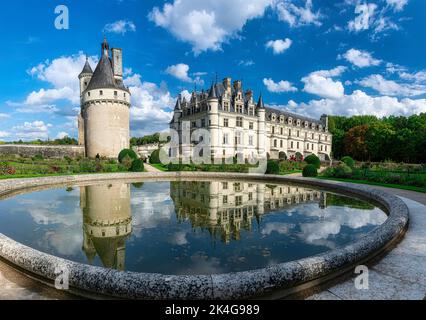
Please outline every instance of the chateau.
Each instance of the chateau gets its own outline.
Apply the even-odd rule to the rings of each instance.
[[[122,50],[115,48],[111,49],[112,56],[110,58],[110,50],[108,42],[105,38],[101,46],[101,58],[94,72],[87,60],[82,71],[79,76],[80,85],[81,107],[81,112],[78,118],[79,145],[85,145],[85,152],[87,157],[93,158],[98,155],[110,158],[116,158],[122,149],[129,148],[130,142],[130,103],[131,95],[129,90],[123,83],[123,71]]]
[[[174,115],[169,127],[179,132],[179,148],[175,147],[171,149],[172,156],[183,156],[188,157],[193,154],[195,146],[202,141],[193,138],[188,140],[182,132],[189,128],[191,133],[202,127],[210,132],[211,155],[216,158],[227,158],[237,156],[248,158],[258,155],[266,156],[271,159],[287,159],[293,156],[301,156],[305,157],[311,154],[315,154],[322,160],[331,160],[332,135],[328,130],[328,115],[323,115],[320,120],[313,119],[271,108],[265,106],[261,95],[256,104],[252,90],[243,91],[242,81],[235,81],[231,84],[231,78],[225,78],[222,83],[213,84],[209,91],[193,92],[189,101],[184,98],[178,97],[174,111]]]

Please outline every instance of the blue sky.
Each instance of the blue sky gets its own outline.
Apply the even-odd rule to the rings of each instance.
[[[170,0],[60,1],[16,0],[3,4],[0,12],[2,48],[0,65],[3,75],[0,79],[0,140],[52,139],[66,135],[77,137],[76,118],[79,108],[78,75],[88,54],[93,69],[100,54],[100,44],[105,33],[111,46],[123,48],[126,83],[132,91],[131,126],[133,135],[138,136],[166,129],[178,93],[188,94],[195,88],[208,88],[217,75],[219,79],[229,76],[233,79],[242,79],[245,89],[254,89],[256,97],[262,92],[267,105],[318,118],[322,113],[343,115],[370,114],[381,116],[420,113],[426,110],[426,0],[217,0]],[[58,4],[65,4],[69,10],[69,30],[57,30],[53,24],[57,16],[54,11]]]

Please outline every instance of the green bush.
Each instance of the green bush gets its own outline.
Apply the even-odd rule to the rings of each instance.
[[[310,165],[313,165],[317,168],[315,169],[320,169],[321,165],[321,161],[320,160],[316,155],[312,154],[312,155],[307,156],[304,161]]]
[[[96,171],[95,163],[90,160],[91,159],[82,159],[79,163],[79,168],[81,173],[92,173]]]
[[[123,159],[127,156],[134,160],[138,159],[138,157],[135,151],[131,149],[124,149],[119,153],[118,158],[119,162],[122,163]]]
[[[318,175],[317,167],[313,164],[308,164],[303,170],[303,177],[317,177]]]
[[[355,160],[352,158],[348,156],[346,156],[342,158],[341,161],[345,164],[351,168],[354,168],[355,166]]]
[[[268,160],[267,165],[266,175],[267,174],[279,174],[280,170],[280,167],[277,161],[273,160]]]
[[[344,163],[340,164],[335,168],[335,171],[334,176],[338,178],[349,178],[351,177],[353,172],[351,168],[349,166]]]
[[[326,168],[323,172],[322,175],[326,177],[334,177],[335,175],[335,168],[331,167]]]
[[[121,161],[121,165],[127,170],[125,171],[129,171],[131,168],[134,161],[136,161],[137,160],[133,160],[129,155],[126,155]]]
[[[134,160],[131,166],[130,171],[135,172],[143,172],[144,170],[144,165],[142,160],[141,159],[138,159]]]
[[[160,149],[156,149],[158,150],[153,151],[150,158],[150,163],[153,164],[161,164],[160,157]]]
[[[31,160],[36,161],[40,161],[44,160],[44,158],[41,154],[37,154],[31,158],[33,159]]]

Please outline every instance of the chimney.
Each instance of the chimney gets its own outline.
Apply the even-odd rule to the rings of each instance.
[[[122,53],[122,49],[113,48],[112,51],[112,60],[114,76],[117,80],[118,79],[122,80],[123,76],[123,68]]]
[[[251,101],[252,101],[253,96],[253,92],[250,88],[249,90],[247,90],[245,94],[246,98],[246,100]]]
[[[232,78],[228,77],[223,80],[223,85],[225,89],[225,90],[230,96],[231,92],[231,79]]]
[[[241,91],[242,87],[242,83],[241,80],[236,80],[238,81],[234,81],[234,90],[237,91]]]

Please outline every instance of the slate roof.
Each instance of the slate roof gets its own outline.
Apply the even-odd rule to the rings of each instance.
[[[86,59],[86,62],[84,66],[82,71],[79,76],[83,75],[84,74],[93,74],[93,71],[88,61],[88,59]]]

